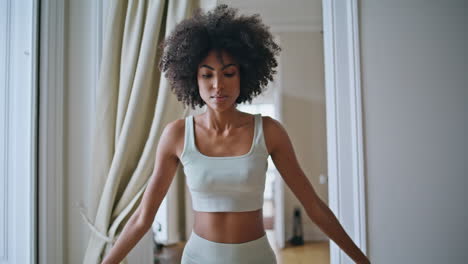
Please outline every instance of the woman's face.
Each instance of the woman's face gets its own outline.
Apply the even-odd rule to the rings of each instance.
[[[240,82],[239,67],[232,56],[222,50],[221,54],[224,65],[217,57],[217,52],[213,50],[208,53],[208,54],[200,63],[198,66],[197,78],[200,96],[207,105],[210,108],[223,111],[230,108],[235,107],[235,102],[240,93]]]

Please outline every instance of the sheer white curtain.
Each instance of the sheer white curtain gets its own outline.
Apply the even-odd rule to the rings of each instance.
[[[217,1],[165,0],[113,0],[108,2],[109,7],[104,28],[103,52],[96,95],[96,108],[93,141],[93,173],[90,177],[90,196],[87,213],[81,212],[86,224],[92,230],[88,243],[83,263],[88,264],[100,263],[104,255],[108,252],[128,220],[138,206],[154,166],[155,151],[162,130],[168,122],[185,116],[186,112],[181,104],[171,92],[165,78],[161,78],[157,63],[161,54],[157,47],[164,37],[168,35],[177,23],[190,15],[195,8],[200,7],[205,9],[214,7]]]

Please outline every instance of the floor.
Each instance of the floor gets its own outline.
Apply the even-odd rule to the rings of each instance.
[[[292,246],[287,243],[285,248],[279,251],[275,246],[274,235],[272,230],[266,230],[268,239],[274,250],[279,264],[311,264],[309,263],[318,264],[326,264],[330,263],[329,256],[329,242],[307,242],[301,246]],[[163,247],[160,251],[155,254],[155,264],[180,264],[181,257],[185,243],[185,241],[174,245]]]

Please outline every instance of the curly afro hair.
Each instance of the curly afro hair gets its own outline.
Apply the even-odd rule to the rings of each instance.
[[[236,101],[236,105],[247,101],[251,103],[253,98],[263,92],[269,81],[273,81],[273,76],[276,72],[277,62],[275,57],[282,49],[274,42],[268,26],[262,23],[259,13],[249,16],[237,15],[238,10],[223,4],[218,6],[213,10],[204,14],[200,8],[194,12],[193,16],[180,22],[171,33],[161,44],[163,51],[159,64],[160,69],[169,81],[172,91],[176,94],[178,101],[182,101],[184,105],[190,105],[195,110],[195,105],[202,107],[205,103],[200,96],[198,88],[197,77],[198,65],[208,54],[212,50],[225,51],[235,58],[240,70],[240,93]]]

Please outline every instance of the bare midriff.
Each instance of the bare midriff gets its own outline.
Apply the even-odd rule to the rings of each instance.
[[[194,224],[193,231],[199,236],[210,241],[220,243],[242,243],[254,240],[259,238],[266,234],[263,225],[263,217],[262,208],[255,211],[239,212],[202,212],[194,211]]]

